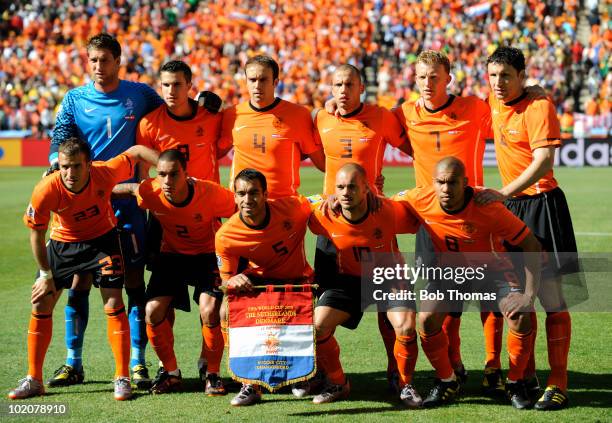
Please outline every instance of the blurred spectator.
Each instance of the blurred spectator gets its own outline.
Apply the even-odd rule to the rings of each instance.
[[[606,3],[595,0],[506,0],[496,1],[462,0],[310,0],[303,1],[251,0],[160,0],[86,0],[78,1],[38,0],[8,2],[0,18],[0,129],[31,129],[43,135],[52,128],[56,111],[66,90],[89,81],[84,45],[89,37],[104,30],[116,35],[123,47],[122,78],[144,82],[157,88],[157,71],[164,62],[173,59],[186,60],[194,71],[194,92],[205,89],[214,90],[229,104],[239,103],[246,92],[244,76],[240,70],[249,55],[262,52],[276,57],[282,67],[278,95],[288,100],[319,108],[330,94],[329,78],[336,64],[349,63],[367,69],[365,77],[371,93],[387,106],[416,97],[413,62],[422,49],[443,49],[452,61],[454,78],[450,89],[457,94],[486,97],[488,90],[484,60],[499,44],[511,44],[522,49],[528,58],[528,81],[545,87],[559,107],[560,116],[574,112],[609,113],[612,94],[610,74],[612,35]],[[583,45],[576,38],[579,6],[592,27],[589,42]]]

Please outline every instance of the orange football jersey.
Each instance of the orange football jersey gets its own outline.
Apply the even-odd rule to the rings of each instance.
[[[430,235],[437,252],[499,252],[506,251],[503,241],[516,245],[522,242],[530,232],[526,224],[513,214],[501,203],[497,202],[484,206],[477,205],[472,199],[475,189],[468,187],[466,193],[470,198],[467,204],[461,210],[451,213],[445,211],[441,206],[433,187],[424,187],[398,193],[393,199],[404,204],[416,215]]]
[[[56,172],[46,177],[35,186],[30,203],[24,217],[24,222],[28,227],[38,230],[46,230],[53,211],[53,219],[51,225],[50,238],[57,241],[66,242],[80,242],[90,240],[105,234],[116,226],[116,219],[110,201],[112,189],[118,183],[131,177],[133,173],[133,162],[127,154],[121,154],[105,162],[98,161],[92,162],[87,185],[78,193],[71,192],[65,186],[61,178],[60,172]]]
[[[159,221],[163,229],[160,251],[190,255],[213,253],[215,249],[214,236],[220,226],[219,217],[229,217],[235,212],[234,193],[214,182],[195,179],[190,179],[190,196],[184,204],[174,204],[167,200],[157,180],[152,178],[143,181],[139,186],[137,198],[138,204],[141,208],[148,209]]]
[[[307,155],[321,149],[314,139],[312,120],[307,108],[282,100],[278,99],[272,105],[264,109],[254,109],[248,101],[223,111],[222,143],[233,143],[234,153],[230,174],[230,187],[232,187],[234,178],[242,169],[251,168],[261,171],[266,176],[268,193],[270,199],[296,195],[300,184],[299,168],[302,154]]]
[[[401,233],[415,233],[421,223],[409,210],[399,203],[388,199],[383,199],[382,208],[376,213],[369,213],[358,222],[352,222],[348,220],[341,214],[336,216],[332,213],[324,214],[317,208],[313,208],[313,212],[308,226],[312,232],[319,235],[323,235],[330,239],[336,248],[337,252],[337,265],[339,273],[360,276],[362,262],[371,261],[373,253],[398,253],[396,234]]]
[[[310,204],[305,197],[286,197],[274,200],[268,200],[268,217],[261,227],[254,228],[249,226],[242,221],[240,213],[236,213],[224,223],[218,231],[215,238],[215,245],[221,278],[226,281],[237,273],[238,265],[241,258],[250,261],[250,268],[245,272],[265,278],[278,279],[294,279],[312,276],[313,271],[307,261],[304,248],[304,238],[309,217],[311,213]]]
[[[551,146],[556,147],[561,146],[560,125],[554,105],[550,99],[529,100],[525,93],[510,103],[505,104],[490,94],[489,101],[491,105],[496,156],[503,185],[505,186],[520,176],[533,160],[532,151],[538,148]],[[532,195],[552,190],[558,186],[551,169],[540,180],[517,195]]]
[[[183,118],[172,115],[165,104],[162,105],[142,118],[139,125],[136,137],[136,143],[161,152],[170,149],[177,149],[183,152],[187,159],[187,171],[190,176],[200,179],[219,182],[219,173],[217,157],[217,150],[229,147],[231,143],[226,145],[222,143],[220,137],[222,117],[222,113],[212,114],[202,107],[198,107],[196,102],[196,114],[192,117]]]
[[[365,169],[369,185],[375,190],[375,178],[381,174],[384,154],[387,143],[395,147],[400,146],[406,139],[405,132],[398,120],[390,111],[379,106],[362,104],[354,113],[344,117],[337,117],[322,110],[318,112],[315,121],[315,136],[324,147],[326,168],[323,192],[327,195],[333,194],[335,190],[335,179],[337,171],[346,163],[353,162],[361,165]]]
[[[491,120],[490,111],[487,103],[474,96],[462,97],[451,96],[448,103],[437,110],[431,111],[417,102],[406,102],[394,111],[407,132],[413,152],[416,186],[421,187],[431,186],[433,182],[433,174],[436,163],[447,156],[453,156],[459,159],[464,163],[469,184],[473,186],[479,186],[484,185],[483,172],[483,160],[486,138],[490,136],[491,128]]]

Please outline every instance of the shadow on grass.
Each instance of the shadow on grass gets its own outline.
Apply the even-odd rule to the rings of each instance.
[[[381,372],[369,373],[349,374],[348,376],[351,383],[351,393],[347,402],[385,403],[389,406],[374,406],[370,404],[342,409],[330,409],[293,413],[289,415],[298,417],[321,416],[330,414],[339,415],[354,415],[386,412],[404,409],[397,395],[389,392],[385,373]],[[612,374],[596,374],[568,371],[568,377],[570,384],[570,407],[601,408],[612,408]],[[467,384],[463,387],[456,408],[464,404],[477,405],[510,405],[504,397],[487,397],[482,395],[481,388],[482,373],[478,370],[473,370],[469,372]],[[416,371],[412,381],[424,399],[433,385],[434,375],[433,371]],[[548,375],[548,371],[538,371],[538,377],[543,388]]]

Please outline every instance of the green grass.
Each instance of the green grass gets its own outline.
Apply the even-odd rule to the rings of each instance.
[[[265,395],[262,405],[240,409],[229,406],[229,397],[208,398],[203,395],[197,380],[196,362],[200,348],[199,322],[196,313],[177,313],[175,332],[176,353],[186,381],[187,392],[163,396],[139,395],[132,401],[123,403],[112,400],[113,359],[106,338],[106,324],[99,295],[94,289],[91,295],[90,320],[84,347],[86,383],[79,386],[49,390],[45,398],[22,402],[66,403],[70,409],[67,421],[184,421],[204,418],[208,421],[261,421],[265,418],[275,418],[284,421],[344,419],[354,421],[385,421],[410,419],[416,421],[577,421],[612,421],[612,360],[609,330],[612,325],[612,313],[573,313],[573,334],[569,365],[571,408],[554,414],[531,411],[517,412],[507,404],[493,402],[478,393],[483,363],[483,339],[479,315],[467,313],[462,322],[462,352],[470,377],[464,393],[456,404],[435,410],[407,411],[386,392],[385,368],[386,356],[376,325],[375,314],[367,313],[357,331],[337,330],[342,361],[352,383],[351,400],[316,407],[309,400],[298,400],[287,394]],[[0,305],[4,318],[0,320],[0,385],[7,393],[27,371],[26,336],[30,309],[29,292],[36,268],[29,249],[28,230],[20,223],[32,189],[43,170],[36,168],[0,168],[0,270]],[[572,213],[579,249],[583,252],[609,252],[612,248],[612,236],[579,235],[583,233],[612,233],[612,183],[612,168],[562,168],[555,172],[567,196]],[[63,317],[65,299],[61,299],[55,314],[54,336],[45,363],[45,375],[49,376],[65,359]],[[385,191],[390,194],[414,185],[413,169],[389,168],[385,172],[387,178]],[[537,349],[537,363],[541,383],[546,382],[547,368],[544,316],[540,315]],[[415,383],[422,395],[430,388],[433,373],[422,351],[417,364]],[[322,174],[305,168],[302,172],[302,194],[316,194],[322,186]],[[500,186],[496,169],[486,169],[486,180],[490,186]],[[399,240],[403,251],[413,251],[413,237],[404,235]],[[309,235],[307,241],[308,254],[312,259],[315,238]],[[7,400],[0,400],[1,419],[7,409]],[[150,347],[146,356],[151,363],[158,362]]]

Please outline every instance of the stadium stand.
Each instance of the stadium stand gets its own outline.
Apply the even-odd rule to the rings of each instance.
[[[194,87],[216,91],[229,104],[237,104],[247,94],[241,67],[249,55],[259,51],[277,57],[282,67],[282,77],[277,93],[286,100],[318,108],[330,94],[329,76],[337,63],[351,63],[365,69],[369,100],[391,108],[399,101],[417,96],[412,65],[421,49],[443,49],[453,64],[454,81],[451,90],[462,95],[475,94],[483,98],[488,94],[483,60],[501,43],[519,46],[529,58],[529,82],[539,84],[551,93],[566,127],[572,128],[575,112],[590,115],[609,115],[612,96],[612,76],[609,71],[611,59],[612,31],[609,27],[609,7],[597,0],[496,1],[452,0],[368,0],[312,0],[304,2],[289,2],[241,0],[205,1],[139,1],[117,0],[70,2],[51,0],[7,2],[0,17],[0,130],[22,129],[31,130],[34,137],[48,135],[60,102],[67,90],[88,81],[85,42],[90,35],[103,31],[117,35],[124,50],[122,78],[156,85],[157,71],[163,62],[175,58],[187,61],[194,71]]]

